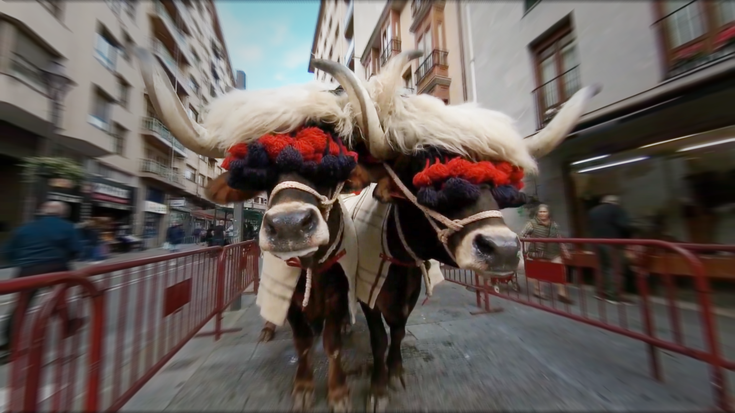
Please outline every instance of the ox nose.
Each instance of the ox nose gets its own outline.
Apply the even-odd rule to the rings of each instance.
[[[318,218],[315,211],[311,208],[307,209],[301,209],[294,211],[287,211],[275,213],[266,213],[264,217],[264,224],[267,236],[273,239],[302,239],[308,236],[316,230],[318,223]]]
[[[518,254],[520,247],[520,243],[517,236],[509,234],[507,235],[495,234],[491,235],[477,234],[473,241],[473,246],[477,257],[486,263],[489,271],[501,273],[512,272],[516,270],[519,262],[519,258]]]

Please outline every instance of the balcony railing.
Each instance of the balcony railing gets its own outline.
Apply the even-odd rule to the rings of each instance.
[[[356,0],[351,0],[348,5],[347,8],[345,15],[343,26],[346,33],[349,32],[350,25],[352,24],[353,15],[354,11],[354,1]]]
[[[354,39],[352,40],[351,40],[348,46],[347,51],[345,55],[344,62],[345,65],[349,65],[349,63],[353,58],[354,57],[355,43]]]
[[[667,48],[667,77],[671,78],[693,70],[699,67],[735,56],[735,21],[727,17],[722,7],[728,7],[718,2],[713,2],[709,5],[703,1],[691,1],[655,22],[654,26],[662,35]]]
[[[432,0],[413,0],[411,6],[411,15],[414,16],[421,10],[422,6],[427,3],[431,1]]]
[[[398,39],[390,39],[387,45],[384,45],[384,49],[381,55],[381,67],[393,56],[393,52],[400,53],[401,51],[401,41]]]
[[[176,39],[178,41],[183,44],[186,44],[185,38],[178,28],[173,19],[170,15],[168,11],[161,1],[154,1],[156,14],[161,17],[172,30],[171,31]]]
[[[143,117],[143,128],[152,132],[156,133],[164,141],[178,150],[184,155],[186,155],[186,149],[170,132],[161,121],[155,118],[151,117]]]
[[[553,118],[567,100],[582,87],[579,74],[579,66],[575,66],[557,77],[547,82],[536,89],[532,92],[537,108],[537,130],[545,127]]]
[[[156,175],[166,181],[179,185],[183,185],[183,178],[180,173],[171,168],[167,166],[150,159],[141,159],[141,172],[148,173]]]
[[[414,74],[414,78],[416,79],[416,84],[419,85],[424,79],[432,70],[435,66],[448,67],[448,52],[436,49],[427,56],[418,68]]]
[[[407,95],[414,95],[415,93],[415,88],[409,87],[404,87],[403,89],[403,93]]]

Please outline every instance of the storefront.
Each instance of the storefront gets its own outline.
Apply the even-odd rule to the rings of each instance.
[[[144,206],[144,233],[143,231],[144,245],[148,248],[155,248],[163,243],[165,234],[165,219],[168,209],[166,205],[152,201],[145,201]]]
[[[99,177],[95,179],[91,186],[91,196],[92,204],[91,215],[94,217],[105,217],[110,218],[111,222],[120,224],[133,226],[134,222],[135,188]]]
[[[195,221],[191,214],[192,207],[189,201],[185,198],[179,198],[175,199],[171,199],[169,203],[171,210],[170,214],[171,222],[179,222],[182,226],[187,237],[191,235],[195,227]]]
[[[46,190],[45,199],[49,201],[58,201],[66,203],[69,207],[69,212],[68,219],[73,222],[77,223],[81,221],[82,217],[82,206],[85,200],[84,194],[81,187],[70,180],[61,178],[52,178],[47,180],[47,187],[39,187],[40,191]]]

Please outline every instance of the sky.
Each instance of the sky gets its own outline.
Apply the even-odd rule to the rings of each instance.
[[[308,65],[320,1],[215,1],[233,70],[243,70],[246,74],[247,83],[245,88],[252,90],[273,88],[313,80],[313,74],[308,72]]]

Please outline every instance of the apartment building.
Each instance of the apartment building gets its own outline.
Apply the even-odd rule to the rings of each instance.
[[[463,64],[464,45],[461,40],[462,24],[459,2],[416,0],[394,0],[396,1],[362,2],[322,1],[312,51],[313,56],[337,61],[348,66],[361,78],[368,79],[375,74],[394,56],[404,50],[418,49],[424,51],[423,59],[413,62],[404,75],[404,85],[408,93],[426,93],[440,98],[449,104],[465,102],[467,96]],[[331,80],[327,74],[316,71],[315,78],[322,80]],[[356,22],[353,15],[360,15]]]
[[[149,48],[163,68],[192,119],[201,120],[210,101],[234,86],[233,72],[213,1],[170,0],[162,1],[111,0],[95,2],[83,2],[38,0],[23,2],[0,1],[0,131],[1,184],[5,195],[0,202],[0,214],[5,221],[4,232],[21,222],[22,202],[29,190],[20,181],[19,161],[22,157],[38,155],[41,142],[51,134],[50,103],[42,72],[51,62],[61,63],[75,85],[64,98],[58,142],[52,155],[70,157],[85,165],[89,175],[88,184],[75,189],[50,188],[49,198],[61,199],[73,205],[73,218],[80,219],[83,215],[106,216],[131,224],[136,234],[144,234],[160,241],[171,219],[178,219],[190,227],[199,219],[208,218],[200,211],[215,207],[202,197],[205,186],[222,171],[216,159],[201,157],[184,148],[158,119],[146,95],[133,53],[133,46]],[[91,205],[91,211],[80,211],[84,204]]]
[[[505,112],[516,119],[523,134],[529,136],[547,124],[571,95],[585,85],[600,83],[604,89],[593,101],[579,124],[562,145],[541,161],[539,178],[529,180],[526,188],[550,206],[554,218],[571,237],[587,235],[586,213],[606,194],[619,194],[623,206],[638,224],[654,228],[657,234],[688,242],[730,244],[735,242],[735,192],[731,183],[735,173],[735,113],[732,109],[735,88],[735,3],[728,1],[679,0],[595,2],[530,0],[522,2],[464,2],[466,63],[470,77],[471,97],[483,106]],[[523,211],[509,211],[505,219],[518,231],[528,218]]]

